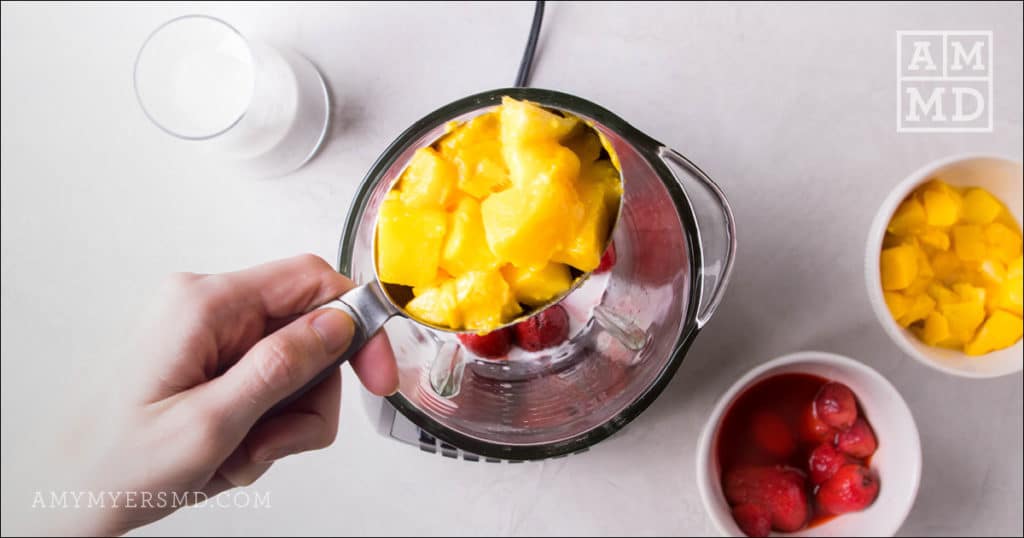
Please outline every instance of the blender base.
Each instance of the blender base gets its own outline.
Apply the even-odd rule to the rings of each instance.
[[[364,390],[362,391],[364,407],[376,432],[380,435],[418,448],[422,451],[454,459],[460,459],[471,462],[504,463],[523,463],[523,460],[512,460],[484,457],[451,445],[437,438],[420,428],[400,413],[384,398],[376,396]],[[585,448],[570,455],[586,453],[590,448]],[[549,459],[557,459],[566,457],[571,454],[568,454]]]

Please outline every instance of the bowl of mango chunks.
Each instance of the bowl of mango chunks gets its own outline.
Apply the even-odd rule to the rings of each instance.
[[[1021,161],[991,155],[961,155],[933,162],[907,177],[888,195],[875,218],[868,237],[866,260],[867,288],[872,307],[885,331],[905,352],[921,362],[946,373],[969,378],[992,378],[1022,371],[1022,340],[1022,220],[1024,189]]]

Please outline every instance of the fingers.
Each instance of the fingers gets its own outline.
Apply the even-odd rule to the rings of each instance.
[[[311,254],[305,254],[299,256],[267,263],[247,269],[222,275],[226,278],[236,282],[241,289],[249,290],[258,296],[266,317],[279,318],[294,314],[303,313],[338,297],[353,287],[355,283],[336,271],[323,259]]]
[[[198,396],[236,428],[236,433],[248,430],[267,410],[301,388],[332,364],[349,345],[354,331],[352,320],[345,313],[335,309],[321,309],[304,315],[259,341],[235,364],[222,375],[200,387],[201,392]]]
[[[244,487],[250,485],[259,478],[272,466],[272,462],[253,462],[245,443],[243,443],[222,463],[216,474],[222,479],[210,484],[212,489],[217,489],[221,491],[235,487]]]
[[[399,389],[399,378],[395,358],[386,333],[381,330],[349,362],[352,368],[362,383],[370,392],[379,396],[388,396],[393,394]]]
[[[337,434],[341,399],[341,371],[336,369],[329,377],[289,406],[282,413],[256,425],[247,436],[247,443],[250,457],[255,462],[270,462],[292,454],[327,447],[333,442]]]

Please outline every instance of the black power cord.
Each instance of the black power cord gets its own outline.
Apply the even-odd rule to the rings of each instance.
[[[542,23],[544,11],[544,0],[537,0],[536,2],[534,14],[528,39],[515,81],[514,87],[527,87],[532,68],[533,61]]]

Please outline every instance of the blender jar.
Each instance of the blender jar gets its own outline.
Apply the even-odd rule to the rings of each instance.
[[[608,275],[595,275],[564,300],[574,322],[571,340],[563,346],[506,361],[482,359],[460,348],[452,335],[431,329],[398,315],[384,325],[398,361],[401,389],[387,401],[421,429],[456,447],[486,457],[511,460],[540,459],[581,451],[620,429],[653,402],[677,370],[695,336],[712,315],[727,284],[735,252],[735,228],[729,204],[716,184],[686,158],[652,139],[602,107],[573,95],[533,88],[492,90],[458,100],[416,122],[385,150],[366,176],[350,209],[340,246],[338,269],[361,284],[375,281],[373,242],[378,208],[416,149],[433,143],[452,121],[462,122],[497,107],[505,95],[580,116],[606,137],[619,158],[623,179],[622,209],[613,233],[618,262]]]

